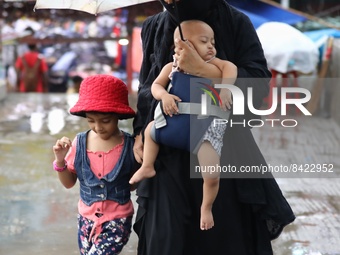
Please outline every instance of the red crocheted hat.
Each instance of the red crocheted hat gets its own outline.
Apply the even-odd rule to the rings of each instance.
[[[127,87],[124,82],[117,78],[111,75],[99,74],[85,78],[82,82],[80,86],[79,94],[79,98],[76,104],[70,109],[70,113],[77,116],[86,117],[86,112],[114,113],[118,115],[119,119],[124,119],[131,118],[135,116],[135,111],[129,106],[128,97],[128,92]]]

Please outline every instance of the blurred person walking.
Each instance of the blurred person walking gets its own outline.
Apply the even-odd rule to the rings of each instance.
[[[71,83],[70,83],[66,92],[68,93],[66,94],[70,94],[79,93],[81,83],[83,80],[83,78],[81,76],[77,75],[73,76],[72,76],[70,80]]]
[[[36,44],[29,44],[28,47],[29,51],[22,55],[17,58],[15,65],[17,76],[17,92],[37,92],[42,93],[48,91],[48,68],[47,64],[45,60],[38,51]]]

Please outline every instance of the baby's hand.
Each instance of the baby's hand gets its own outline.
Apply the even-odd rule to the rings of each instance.
[[[162,102],[162,106],[164,114],[169,115],[171,118],[173,115],[174,114],[178,114],[178,110],[179,112],[176,102],[178,102],[182,100],[177,96],[170,94],[166,94],[161,98]]]
[[[69,138],[65,137],[64,137],[59,140],[58,139],[56,143],[53,147],[53,151],[55,155],[56,160],[60,162],[61,161],[63,161],[69,149],[72,146],[72,142]]]
[[[220,105],[221,109],[223,109],[225,112],[228,108],[229,111],[231,109],[232,101],[231,91],[230,90],[226,88],[222,88],[220,91],[220,96],[222,103],[222,105]]]

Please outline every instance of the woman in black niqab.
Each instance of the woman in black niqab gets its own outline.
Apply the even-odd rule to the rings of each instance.
[[[202,197],[202,179],[190,179],[190,153],[164,146],[161,146],[155,166],[157,174],[151,179],[142,180],[137,189],[138,207],[134,229],[138,236],[138,255],[254,255],[272,255],[271,240],[277,237],[285,226],[294,220],[295,216],[277,184],[274,178],[238,178],[221,178],[219,192],[213,206],[213,210],[215,225],[211,230],[203,231],[199,229],[200,209]],[[164,65],[172,61],[173,49],[173,32],[178,24],[177,20],[199,19],[208,23],[214,29],[217,52],[217,57],[233,62],[237,66],[238,74],[236,84],[247,96],[247,87],[253,87],[254,108],[258,108],[268,93],[268,80],[271,76],[268,70],[261,45],[249,18],[229,5],[223,0],[182,0],[178,2],[178,17],[174,7],[162,1],[162,5],[168,10],[148,18],[144,23],[142,30],[143,60],[139,79],[140,83],[138,94],[137,115],[134,121],[134,135],[142,133],[144,128],[153,117],[153,109],[156,103],[153,99],[150,90],[151,85]],[[244,166],[267,165],[252,135],[250,128],[238,125],[227,128],[224,138],[220,165]],[[256,118],[247,108],[244,116],[231,116],[234,120],[240,122]],[[242,78],[252,78],[253,83]]]

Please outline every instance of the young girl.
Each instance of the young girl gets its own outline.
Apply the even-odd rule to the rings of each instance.
[[[80,199],[78,205],[78,243],[82,255],[119,254],[129,238],[131,231],[131,222],[134,211],[132,202],[130,198],[130,186],[128,181],[132,174],[135,164],[132,148],[133,140],[132,136],[118,129],[118,120],[132,118],[135,114],[134,110],[128,106],[128,92],[125,84],[120,80],[110,75],[94,75],[83,80],[80,87],[79,98],[75,106],[70,109],[71,114],[86,118],[90,129],[77,135],[73,141],[66,137],[59,139],[53,147],[55,158],[53,165],[54,170],[57,171],[60,182],[67,188],[73,187],[78,179],[80,186]]]
[[[197,20],[188,20],[181,23],[181,27],[186,38],[191,47],[195,49],[204,61],[213,65],[220,69],[223,77],[222,82],[233,83],[235,79],[230,77],[236,77],[237,73],[235,65],[228,61],[224,61],[215,57],[216,55],[214,33],[211,27],[203,21]],[[171,117],[179,112],[177,103],[182,101],[178,95],[171,94],[167,91],[167,87],[175,72],[181,72],[175,60],[164,66],[161,72],[152,85],[151,90],[154,98],[162,102],[163,113]],[[215,126],[212,122],[203,137],[197,153],[200,166],[205,167],[220,165],[220,158],[222,145],[222,140],[227,124]],[[154,165],[159,149],[157,138],[158,126],[157,119],[155,116],[155,121],[150,122],[145,130],[145,138],[143,160],[141,168],[131,177],[130,184],[133,184],[147,178],[153,177],[156,173]],[[201,212],[200,229],[207,230],[214,226],[214,222],[212,212],[212,206],[218,192],[219,186],[219,173],[206,172],[202,173],[204,181],[203,188],[203,200],[201,206]],[[227,89],[221,89],[220,96],[222,103],[220,106],[222,110],[230,109],[232,103],[231,92]],[[174,31],[174,38],[179,38],[179,27]],[[176,137],[170,137],[170,139],[176,140]],[[177,84],[182,87],[184,84]],[[169,125],[169,129],[174,127]],[[190,133],[185,135],[189,137]]]

